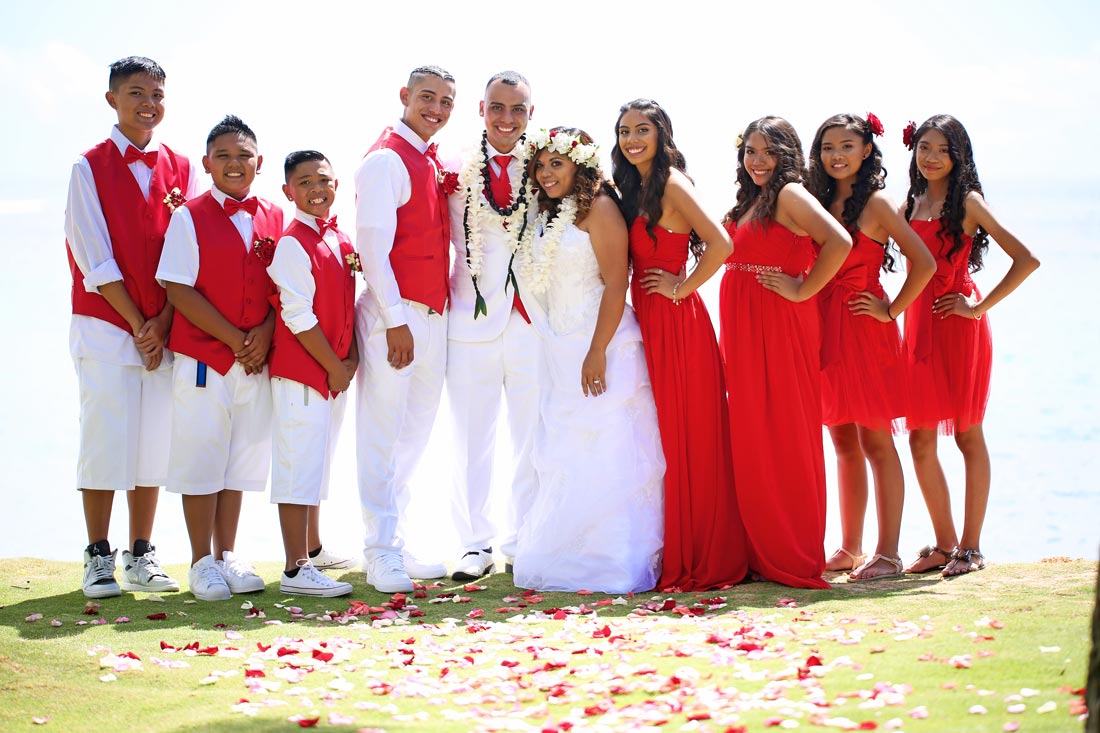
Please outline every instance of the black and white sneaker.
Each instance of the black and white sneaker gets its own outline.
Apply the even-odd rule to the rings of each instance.
[[[123,570],[122,589],[127,591],[152,592],[173,592],[181,590],[178,581],[172,578],[162,569],[156,556],[154,547],[150,545],[148,551],[143,555],[136,556],[127,550],[122,552]]]
[[[470,581],[477,580],[495,570],[491,548],[481,550],[472,550],[465,553],[456,563],[451,576],[454,581]]]
[[[95,599],[113,597],[121,595],[121,590],[114,577],[116,550],[107,555],[101,554],[100,549],[93,545],[84,551],[84,563],[83,592],[86,597]]]

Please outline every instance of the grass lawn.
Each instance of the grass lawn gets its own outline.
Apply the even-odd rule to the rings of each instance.
[[[524,596],[507,575],[493,575],[470,587],[448,583],[392,599],[369,588],[358,571],[335,574],[356,586],[352,599],[293,599],[279,594],[277,579],[264,592],[217,603],[196,602],[190,594],[128,594],[89,605],[79,590],[80,564],[9,558],[0,562],[0,731],[290,731],[305,727],[353,731],[710,731],[714,733],[793,729],[937,731],[1079,731],[1097,568],[1090,560],[998,565],[950,582],[933,575],[851,584],[837,580],[830,591],[795,590],[768,583],[750,583],[714,593],[628,597],[550,593]],[[277,578],[280,566],[272,562],[256,568],[264,578]],[[187,580],[184,566],[173,566],[173,577]]]

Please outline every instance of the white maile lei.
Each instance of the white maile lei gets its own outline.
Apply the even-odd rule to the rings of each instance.
[[[504,229],[516,237],[511,252],[513,256],[522,245],[521,235],[528,211],[527,201],[507,216],[503,216],[493,209],[484,193],[485,181],[484,170],[489,164],[486,156],[478,151],[468,156],[465,164],[458,174],[459,191],[465,191],[465,213],[468,231],[466,237],[466,259],[469,271],[476,284],[481,273],[484,256],[482,224],[500,220]],[[529,149],[523,135],[509,153],[521,162],[521,170],[525,171],[529,157]],[[512,203],[518,201],[525,175],[510,177]]]
[[[517,269],[521,275],[526,287],[526,292],[541,294],[547,290],[555,256],[560,244],[564,231],[575,222],[578,206],[575,196],[566,196],[559,204],[557,215],[550,221],[550,211],[544,211],[540,213],[534,226],[529,228],[517,254]],[[537,250],[532,244],[537,231],[541,235]]]

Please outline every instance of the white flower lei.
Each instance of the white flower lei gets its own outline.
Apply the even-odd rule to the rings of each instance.
[[[527,292],[541,294],[547,290],[555,256],[566,228],[575,222],[578,206],[575,196],[568,196],[560,201],[557,214],[553,220],[549,220],[549,210],[540,213],[534,226],[529,228],[517,256],[517,268],[523,277]],[[536,229],[541,234],[540,246],[536,252],[533,243]]]
[[[465,204],[469,225],[469,233],[466,241],[467,261],[471,276],[475,278],[480,277],[484,255],[481,223],[500,219],[506,231],[515,235],[516,241],[512,248],[514,255],[522,245],[519,235],[522,224],[527,215],[528,205],[519,206],[509,217],[502,217],[489,205],[484,194],[484,182],[483,169],[488,163],[477,150],[470,155],[459,173],[459,190],[465,192],[466,200]],[[523,136],[509,153],[519,160],[524,170],[529,160],[529,150]],[[523,175],[509,178],[512,188],[512,202],[518,199]]]

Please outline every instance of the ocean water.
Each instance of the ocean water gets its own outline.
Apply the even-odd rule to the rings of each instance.
[[[1100,359],[1100,332],[1094,318],[1100,258],[1093,234],[1100,224],[1091,194],[1036,210],[1029,191],[1002,192],[998,213],[1012,219],[1013,229],[1042,261],[1042,267],[1019,290],[991,311],[995,359],[992,390],[985,426],[993,467],[993,485],[982,545],[991,561],[1034,561],[1047,556],[1096,557],[1100,543],[1100,429],[1097,364]],[[6,241],[4,266],[0,271],[4,344],[1,371],[4,409],[0,421],[0,494],[7,503],[0,555],[77,561],[86,542],[80,499],[74,485],[77,427],[76,382],[67,346],[69,284],[60,225],[62,213],[31,206],[0,211]],[[413,481],[408,544],[421,555],[450,560],[457,557],[456,538],[449,525],[451,453],[445,400],[422,468]],[[362,537],[354,464],[354,414],[349,410],[335,462],[330,500],[321,507],[324,543],[335,549],[357,553]],[[283,555],[276,512],[264,494],[246,495],[237,551],[249,558],[274,561]],[[897,442],[906,470],[906,498],[901,544],[903,558],[934,538],[914,476],[904,436]],[[169,562],[186,562],[189,550],[178,496],[163,494],[154,539],[161,557]],[[940,452],[961,530],[963,464],[951,438],[940,438]],[[828,435],[823,433],[829,477],[829,512],[826,551],[839,545],[833,461]],[[1008,267],[1008,259],[993,244],[986,269],[974,277],[986,293]],[[502,489],[511,462],[503,415],[498,443],[496,490]],[[112,525],[111,544],[126,544],[125,501],[118,499]],[[864,549],[875,547],[873,498],[866,525]],[[713,314],[717,313],[717,277],[702,290]],[[887,289],[896,293],[902,278],[894,274],[886,280]]]

